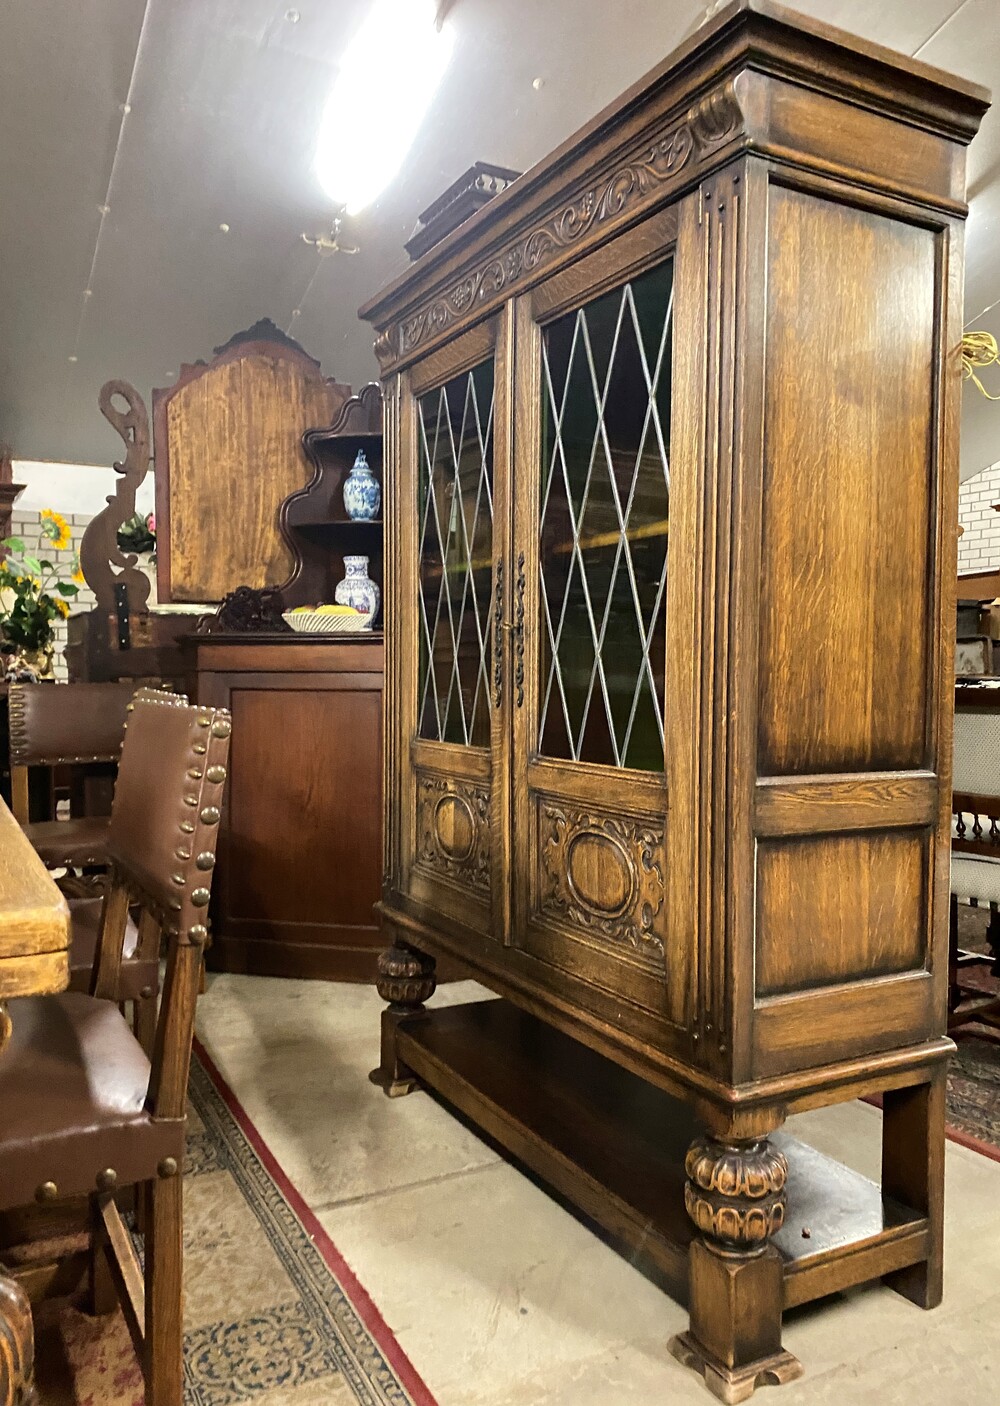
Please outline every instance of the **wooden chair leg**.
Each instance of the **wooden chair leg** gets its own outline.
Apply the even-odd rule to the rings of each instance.
[[[145,1189],[146,1254],[145,1265],[145,1360],[146,1406],[182,1406],[183,1386],[182,1211],[182,1177],[178,1174],[147,1183]]]
[[[150,996],[132,1002],[132,1022],[133,1032],[148,1058],[152,1062],[156,1034],[157,1002],[155,990]]]
[[[95,1316],[102,1316],[111,1312],[117,1307],[118,1299],[113,1276],[109,1265],[106,1251],[107,1235],[102,1215],[96,1200],[92,1199],[91,1208],[92,1228],[90,1242],[90,1255],[88,1271],[88,1311]]]

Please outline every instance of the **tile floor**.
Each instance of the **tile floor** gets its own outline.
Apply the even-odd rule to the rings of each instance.
[[[372,988],[227,976],[214,977],[199,1004],[199,1036],[270,1147],[365,1286],[440,1406],[706,1406],[711,1399],[698,1379],[670,1358],[664,1345],[687,1321],[683,1310],[423,1093],[389,1101],[366,1077],[377,1060],[379,1000]],[[806,1365],[803,1380],[757,1399],[797,1406],[993,1406],[1000,1391],[1000,1164],[949,1143],[945,1302],[927,1315],[879,1285],[796,1311],[786,1318],[784,1342]],[[801,1116],[789,1124],[796,1134],[873,1178],[878,1176],[880,1113],[854,1102]],[[434,1002],[474,999],[486,993],[470,983],[443,988]]]

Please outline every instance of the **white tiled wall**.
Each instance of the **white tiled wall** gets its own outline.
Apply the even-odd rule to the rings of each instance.
[[[959,490],[959,523],[964,530],[958,541],[958,569],[960,574],[1000,569],[1000,511],[993,511],[993,504],[1000,504],[1000,460],[988,468],[962,483]]]
[[[28,553],[58,563],[60,567],[59,578],[69,581],[72,575],[73,564],[85,527],[92,520],[90,515],[64,515],[72,533],[72,543],[60,552],[53,551],[51,543],[42,539],[40,529],[40,518],[38,512],[19,513],[16,506],[11,521],[10,535],[23,539]],[[55,625],[55,649],[53,665],[56,678],[65,682],[67,673],[63,652],[67,638],[67,623],[60,618]],[[71,613],[90,610],[96,603],[93,593],[82,584],[77,597],[71,606]]]

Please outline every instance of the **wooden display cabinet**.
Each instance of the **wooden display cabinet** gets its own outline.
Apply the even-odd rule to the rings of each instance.
[[[727,1402],[802,1370],[781,1344],[782,1309],[879,1277],[925,1308],[941,1300],[951,725],[965,154],[988,102],[982,89],[759,0],[742,0],[708,22],[663,65],[426,255],[361,311],[375,326],[386,402],[387,598],[385,932],[381,1082],[390,1094],[431,1086],[626,1243],[650,1258],[690,1311],[690,1328],[672,1347]],[[879,1092],[885,1108],[880,1188],[780,1132],[789,1113]],[[504,999],[425,1012],[439,957],[457,957]]]
[[[214,942],[207,961],[216,969],[293,977],[374,981],[380,943],[374,909],[380,890],[382,835],[382,725],[383,639],[377,628],[356,634],[206,634],[190,640],[198,701],[229,708],[234,720],[229,783],[219,838],[219,870],[213,892]],[[293,567],[277,592],[274,610],[332,601],[346,553],[369,555],[372,580],[381,580],[382,522],[351,522],[343,506],[343,485],[359,449],[364,449],[375,474],[381,475],[382,407],[379,386],[370,384],[341,407],[332,425],[305,432],[302,447],[314,470],[310,483],[284,500],[279,515],[281,534]]]

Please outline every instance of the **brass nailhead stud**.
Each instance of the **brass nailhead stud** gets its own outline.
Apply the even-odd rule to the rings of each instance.
[[[196,907],[203,907],[208,904],[210,897],[210,891],[205,888],[197,888],[191,892],[191,902]]]
[[[191,851],[182,846],[175,851],[175,856],[179,859],[185,861],[189,860],[191,857]]]
[[[109,1168],[98,1173],[96,1179],[96,1183],[98,1190],[106,1192],[112,1191],[117,1187],[118,1179],[117,1172],[113,1169]]]
[[[202,780],[203,772],[200,768],[194,767],[189,770],[187,774],[190,779],[197,780]]]
[[[213,783],[220,784],[225,781],[227,773],[225,767],[220,765],[216,765],[208,768],[206,774],[207,780]]]
[[[231,725],[228,721],[222,720],[217,720],[212,727],[212,736],[219,738],[226,738],[230,736],[231,732]]]
[[[181,899],[174,898],[169,901],[169,907],[171,911],[180,912],[183,906]]]
[[[184,833],[190,834],[194,832],[195,827],[192,822],[184,821],[180,823],[179,829]]]
[[[198,727],[206,728],[210,726],[211,719],[207,717],[199,717],[197,721]]]
[[[153,993],[153,988],[147,985],[140,989],[140,995],[141,999],[149,999]]]
[[[220,816],[220,812],[218,808],[209,806],[203,809],[200,814],[200,818],[203,823],[207,825],[213,825],[219,822]]]
[[[130,702],[127,706],[126,711],[130,713],[134,712],[135,708],[134,702]]]
[[[159,1162],[157,1169],[159,1176],[164,1179],[172,1177],[176,1175],[178,1170],[178,1165],[176,1159],[172,1157],[166,1157]]]
[[[189,930],[188,935],[190,941],[193,945],[200,946],[204,944],[208,938],[208,930],[206,926],[200,924],[192,926]]]
[[[204,755],[207,751],[207,747],[203,744],[198,743],[194,745],[192,749],[195,754]]]
[[[198,796],[186,796],[183,798],[185,804],[192,807],[198,804]]]
[[[204,871],[211,870],[215,864],[215,855],[211,852],[206,851],[199,854],[195,862],[198,869]]]
[[[42,1203],[50,1202],[56,1200],[58,1196],[58,1189],[56,1183],[50,1181],[46,1181],[38,1186],[35,1193],[35,1198],[37,1202]]]
[[[172,881],[175,885],[184,886],[186,882],[184,875],[178,873],[173,875],[172,876]]]

